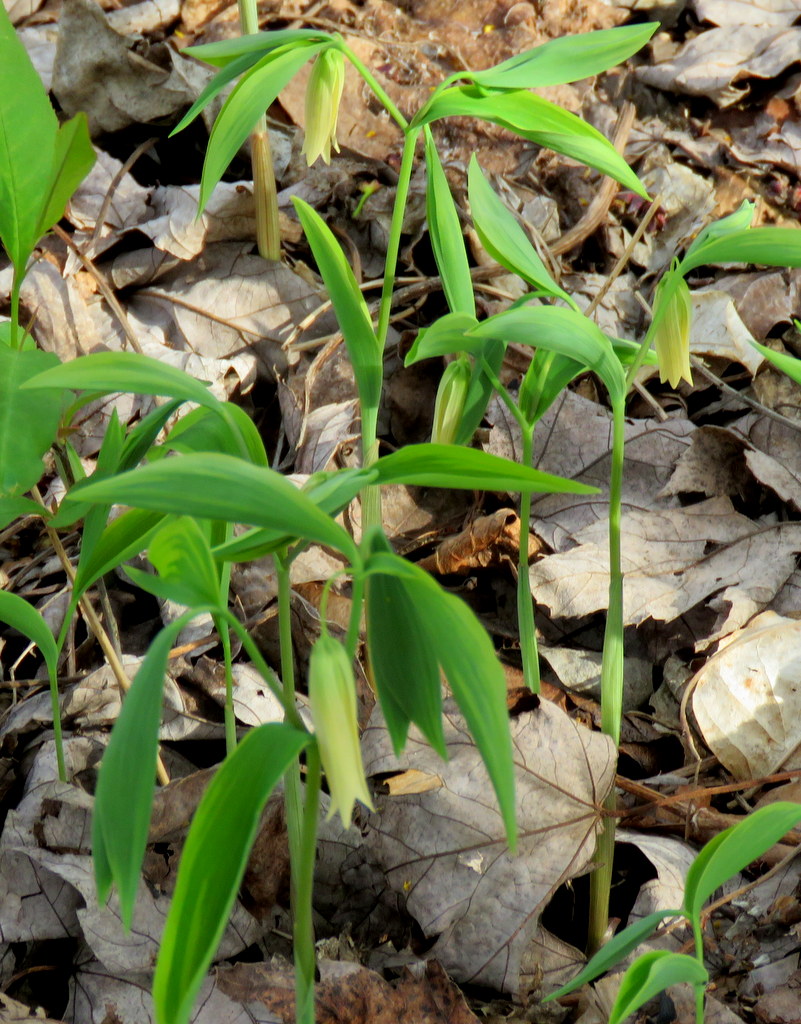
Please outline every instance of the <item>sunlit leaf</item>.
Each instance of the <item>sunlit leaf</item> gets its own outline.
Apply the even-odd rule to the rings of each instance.
[[[278,95],[305,63],[314,57],[326,44],[311,41],[304,44],[280,48],[264,56],[244,75],[223,104],[210,135],[203,169],[198,206],[199,212],[203,211],[215,186],[259,119],[271,105]]]
[[[358,560],[356,546],[348,533],[281,474],[225,454],[205,453],[187,455],[161,460],[120,475],[113,479],[77,485],[70,494],[80,501],[124,504],[161,512],[273,528],[294,537],[329,545]]]
[[[595,979],[623,960],[632,951],[648,938],[665,919],[680,916],[682,911],[672,910],[654,912],[637,921],[615,935],[600,948],[577,975],[568,983],[546,997],[543,1001],[548,1001],[558,999]]]
[[[189,611],[164,628],[151,643],[147,653],[126,696],[99,769],[92,825],[92,840],[96,887],[100,903],[105,901],[113,884],[118,888],[122,922],[130,929],[148,833],[154,790],[164,679],[169,652],[177,636],[194,614]]]
[[[539,145],[571,157],[608,175],[644,198],[649,198],[637,177],[607,139],[583,120],[527,90],[512,90],[504,92],[487,91],[476,86],[451,87],[434,96],[413,121],[413,126],[421,126],[443,117],[466,116],[491,121]]]
[[[363,417],[375,419],[380,401],[383,369],[383,355],[376,336],[366,303],[352,271],[335,236],[312,207],[297,197],[293,197],[294,205],[332,302],[356,378]]]
[[[243,875],[265,803],[284,772],[310,740],[309,735],[282,724],[271,723],[252,729],[214,776],[196,812],[181,857],[175,890],[162,937],[153,986],[153,996],[159,1024],[188,1024],[196,995],[221,939]]]
[[[626,972],[622,980],[612,1009],[609,1016],[609,1024],[620,1024],[644,1004],[670,986],[678,983],[705,984],[708,980],[708,974],[702,963],[687,955],[660,950],[647,953],[638,958]]]
[[[487,181],[474,154],[471,158],[468,173],[468,192],[473,221],[480,240],[489,255],[505,267],[525,280],[541,294],[560,298],[574,308],[578,308],[572,297],[554,282],[521,226],[500,199]]]
[[[403,586],[407,594],[405,615],[415,626],[413,632],[393,640],[397,655],[403,659],[415,657],[411,649],[423,640],[434,651],[484,762],[497,797],[509,844],[514,847],[516,840],[516,825],[514,768],[506,702],[506,687],[504,673],[488,635],[465,603],[459,598],[444,591],[427,573],[396,555],[379,550],[371,553],[367,570],[369,574],[368,601],[372,600],[370,591],[379,576],[388,576]],[[404,697],[395,671],[386,683],[390,696],[389,706],[396,704],[399,708]]]
[[[658,21],[634,25],[629,25],[586,33],[562,36],[519,54],[485,71],[464,73],[474,82],[488,88],[534,88],[577,81],[600,73],[620,63],[641,49],[659,27]]]
[[[801,804],[786,802],[776,802],[749,813],[741,822],[719,834],[704,846],[689,869],[685,884],[685,909],[689,917],[697,918],[704,904],[720,886],[766,852],[790,830],[801,822]]]
[[[452,312],[475,316],[475,302],[471,275],[459,215],[430,130],[425,128],[425,155],[427,175],[426,204],[426,213],[432,247],[448,305]]]
[[[504,340],[559,353],[575,360],[597,373],[607,388],[613,400],[622,400],[626,391],[625,374],[609,339],[592,321],[572,310],[554,306],[526,306],[498,314],[479,324],[471,333],[479,337],[496,337]]]

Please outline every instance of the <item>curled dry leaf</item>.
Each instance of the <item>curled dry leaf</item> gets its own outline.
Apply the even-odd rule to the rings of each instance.
[[[584,729],[551,703],[543,702],[537,710],[519,715],[510,722],[517,769],[519,848],[515,857],[509,855],[495,798],[479,755],[453,702],[445,701],[445,736],[450,760],[444,764],[413,729],[404,755],[395,759],[380,711],[375,711],[362,740],[367,775],[414,769],[441,777],[443,786],[421,794],[377,797],[378,813],[372,816],[365,844],[383,865],[389,885],[406,900],[406,909],[435,943],[430,951],[458,981],[485,985],[523,996],[533,989],[554,990],[575,967],[580,955],[539,926],[540,914],[558,886],[589,869],[600,820],[599,808],[614,776],[614,747],[607,737]]]
[[[520,541],[520,518],[513,509],[503,508],[489,515],[478,517],[464,530],[455,536],[442,541],[431,555],[421,560],[418,564],[427,571],[442,574],[465,574],[476,568],[484,568],[517,560]],[[543,546],[536,537],[529,535],[528,544],[529,561],[542,552]]]
[[[695,676],[692,706],[697,723],[706,744],[737,779],[759,778],[780,770],[794,770],[801,766],[801,622],[766,611],[733,636],[727,646],[713,656]]]

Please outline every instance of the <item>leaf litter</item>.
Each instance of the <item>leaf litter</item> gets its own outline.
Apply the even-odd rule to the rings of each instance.
[[[671,830],[700,843],[730,823],[731,779],[751,803],[798,784],[797,671],[801,481],[798,387],[761,366],[750,338],[798,353],[799,272],[716,270],[694,283],[696,384],[668,394],[644,371],[629,410],[624,501],[629,710],[649,721],[639,734],[661,774],[622,785],[650,795],[651,812],[630,808],[619,852],[634,844],[652,865],[652,880],[629,885],[625,901],[633,917],[674,902],[693,849]],[[302,474],[349,463],[357,437],[352,378],[296,226],[286,215],[283,225],[291,265],[266,265],[252,254],[253,198],[240,163],[196,221],[198,158],[192,142],[167,143],[165,130],[195,98],[209,73],[179,53],[185,44],[233,35],[236,9],[202,1],[143,3],[108,11],[82,0],[55,5],[19,0],[9,10],[38,69],[64,111],[88,110],[100,159],[67,211],[75,250],[53,236],[26,279],[22,301],[40,346],[64,358],[132,343],[194,373],[251,410],[283,466]],[[379,811],[349,833],[325,832],[318,874],[320,932],[338,936],[337,960],[321,960],[321,1020],[475,1020],[454,983],[496,990],[506,1019],[525,1019],[515,1002],[557,985],[580,961],[576,928],[553,928],[548,901],[590,867],[601,803],[612,780],[610,744],[575,719],[597,717],[592,695],[605,599],[605,498],[546,496],[534,502],[529,542],[530,576],[550,674],[546,691],[561,702],[512,713],[521,789],[522,854],[509,859],[477,754],[449,710],[453,757],[443,765],[418,737],[398,763],[375,713],[364,735],[364,752],[380,794]],[[20,678],[18,640],[4,637],[3,674],[13,684],[0,727],[0,789],[5,817],[0,846],[0,983],[3,1019],[26,1021],[38,1005],[66,1022],[152,1020],[149,976],[182,838],[222,736],[221,677],[199,645],[179,656],[168,683],[163,752],[175,781],[161,791],[132,935],[125,935],[114,907],[95,904],[88,842],[94,773],[119,702],[116,684],[87,641],[76,637],[63,701],[72,784],[56,784],[51,711],[39,684]],[[562,283],[585,305],[600,295],[599,322],[612,333],[632,338],[644,321],[651,279],[707,220],[756,197],[759,223],[794,224],[801,206],[801,78],[798,71],[799,14],[794,0],[693,0],[661,4],[663,31],[635,67],[544,93],[612,134],[621,97],[633,94],[638,108],[625,153],[663,206],[611,288],[608,273],[631,239],[641,213],[624,193],[613,198],[601,226],[561,255]],[[563,1],[547,5],[421,0],[403,5],[340,0],[327,6],[267,3],[261,11],[265,27],[296,20],[344,32],[398,104],[411,106],[454,69],[485,67],[555,35],[623,23],[637,4]],[[303,83],[299,76],[282,95],[271,126],[284,214],[300,194],[338,225],[368,283],[385,241],[400,139],[368,106],[355,77],[347,79],[341,119],[344,160],[321,170],[302,165]],[[465,497],[394,487],[387,499],[387,529],[399,548],[446,578],[480,610],[514,672],[515,646],[510,596],[521,529],[509,519],[510,495]],[[287,953],[284,826],[269,812],[220,957],[247,956],[207,979],[194,1021],[290,1020],[292,976],[277,958]],[[728,992],[727,1006],[709,999],[708,1020],[787,1020],[798,1004],[798,865],[755,885],[743,878],[711,959]],[[473,151],[521,216],[553,246],[580,220],[599,183],[565,161],[466,120],[438,129],[456,199],[464,206],[463,171]],[[605,486],[611,427],[601,393],[585,380],[542,420],[535,442],[539,468]],[[400,444],[425,438],[430,396],[441,368],[428,364],[405,371],[390,353],[387,436]],[[400,352],[423,322],[413,303],[439,293],[428,279],[422,176],[415,176],[404,257],[414,297],[400,312],[393,344]],[[2,539],[7,583],[42,603],[65,586],[52,562],[36,560],[44,542],[29,526]],[[319,626],[319,591],[338,564],[314,547],[293,564],[295,639],[301,665]],[[154,400],[122,396],[86,407],[74,441],[90,468],[113,407],[125,424],[144,416]],[[233,592],[267,649],[275,587],[268,566],[253,565],[234,579]],[[111,580],[124,650],[133,652],[160,612]],[[243,661],[236,666],[239,728],[274,718],[274,706]],[[519,436],[500,403],[492,404],[483,438],[488,451],[519,454]],[[69,977],[56,997],[34,984],[37,964],[57,960]],[[488,313],[515,294],[515,282],[499,271],[481,295]],[[602,1019],[604,984],[584,996],[585,1022]],[[513,387],[522,370],[511,351],[505,377]],[[379,185],[354,220],[363,185]],[[11,275],[0,265],[0,290],[6,302]],[[362,719],[370,714],[369,687],[362,685]]]

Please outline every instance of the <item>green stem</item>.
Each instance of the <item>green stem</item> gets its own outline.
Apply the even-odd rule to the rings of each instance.
[[[621,556],[621,531],[622,493],[625,429],[625,398],[613,401],[613,438],[610,479],[609,510],[609,537],[608,541],[610,566],[609,603],[605,632],[601,679],[601,718],[602,730],[613,739],[616,749],[619,744],[623,694],[623,580]],[[605,819],[595,854],[599,865],[591,875],[588,950],[591,954],[601,945],[607,928],[615,834],[615,817],[609,814]],[[613,811],[615,807],[614,786],[604,801],[604,808]]]
[[[370,70],[343,41],[340,45],[344,54],[368,85],[383,106],[405,133],[408,128],[408,122],[375,77]]]
[[[257,122],[251,134],[251,157],[253,173],[257,244],[261,257],[270,260],[280,260],[280,235],[277,194],[266,116],[262,115]],[[256,0],[238,0],[241,35],[251,35],[259,32],[259,22]]]
[[[626,374],[626,394],[630,390],[632,386],[637,373],[641,367],[651,347],[653,331],[653,321],[643,340],[637,353]]]
[[[236,748],[236,723],[233,705],[233,689],[232,654],[229,628],[227,622],[223,617],[216,615],[214,619],[216,628],[223,648],[225,680],[225,694],[224,717],[226,754],[230,755]]]
[[[695,949],[695,957],[704,968],[704,951],[703,932],[699,916],[697,914],[692,920],[692,925]],[[704,1019],[706,982],[699,982],[694,985],[695,993],[695,1008],[696,1024],[703,1024]]]
[[[525,685],[535,693],[540,693],[540,680],[539,661],[534,609],[529,576],[529,564],[528,543],[531,513],[531,492],[522,492],[520,496],[520,530],[517,593],[518,626]],[[522,432],[523,449],[522,464],[526,467],[531,467],[533,460],[533,447],[534,425],[528,425]]]
[[[294,932],[297,940],[298,934],[297,927],[298,915],[305,921],[305,911],[302,907],[304,893],[300,886],[301,873],[299,868],[304,862],[304,836],[306,832],[299,761],[297,759],[286,771],[284,777],[284,796],[291,870],[290,902],[295,926]],[[294,664],[291,623],[291,589],[288,564],[283,557],[276,554],[274,560],[278,586],[279,639],[285,720],[291,723],[292,717],[287,708],[295,706],[295,687]],[[314,1021],[313,1002],[314,970],[311,974],[312,993],[311,1016],[300,1016],[308,998],[307,986],[308,970],[308,951],[306,943],[301,935],[301,946],[296,945],[294,950],[296,967],[296,990],[298,1001],[297,1021],[301,1024]],[[311,955],[313,960],[314,949],[312,940]]]
[[[410,182],[414,164],[415,149],[421,129],[415,128],[406,131],[388,243],[379,313],[378,324],[376,332],[380,349],[384,349],[388,330],[398,257]]]
[[[294,928],[293,926],[294,948],[296,1005],[296,1024],[315,1024],[315,986],[316,960],[313,921],[313,890],[317,840],[317,829],[321,780],[321,762],[317,745],[313,741],[306,749],[306,795],[304,808],[299,856],[292,861]]]

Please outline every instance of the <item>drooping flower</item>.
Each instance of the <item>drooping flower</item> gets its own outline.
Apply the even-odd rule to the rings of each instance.
[[[440,381],[436,399],[432,435],[432,443],[454,444],[461,423],[471,378],[471,368],[467,357],[462,356],[447,365]]]
[[[345,827],[350,827],[354,803],[358,800],[373,810],[365,777],[359,742],[355,686],[351,662],[342,644],[328,634],[322,634],[311,651],[309,674],[309,702],[317,742],[331,797],[331,802],[327,817],[331,819],[338,811]]]
[[[302,150],[310,167],[319,156],[326,164],[330,163],[331,147],[339,151],[336,135],[338,114],[344,85],[345,69],[343,53],[335,47],[329,47],[318,55],[312,67],[305,98],[305,138]]]
[[[672,270],[665,274],[656,289],[653,313],[655,328],[654,340],[661,381],[666,381],[675,389],[682,378],[692,385],[692,376],[690,362],[690,331],[692,319],[692,302],[689,288],[683,276]]]

